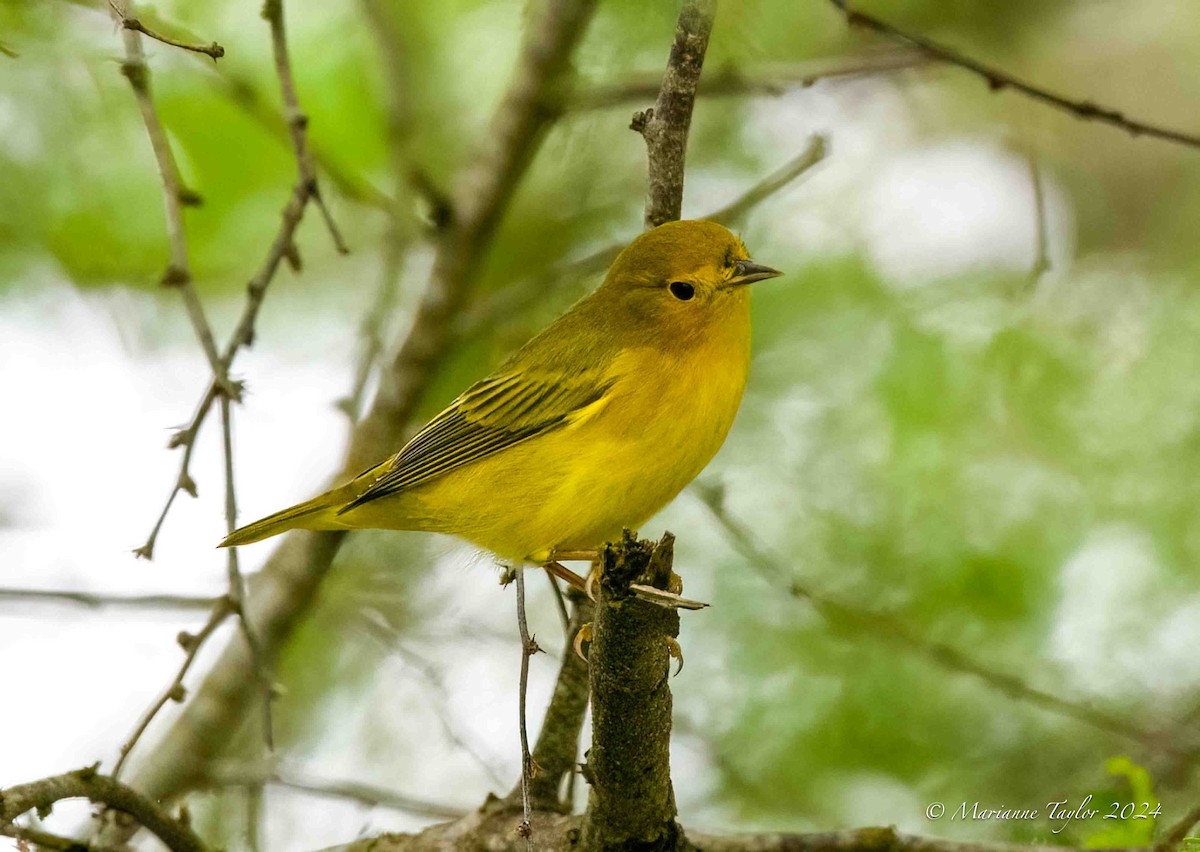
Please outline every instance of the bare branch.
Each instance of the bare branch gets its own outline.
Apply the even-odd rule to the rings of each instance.
[[[61,850],[61,852],[110,852],[106,849],[80,840],[53,834],[37,829],[10,824],[5,826],[0,826],[0,836],[7,836],[18,841],[17,849],[22,852],[30,848],[37,850]],[[20,846],[22,842],[28,845],[25,847]]]
[[[297,165],[298,178],[282,214],[282,222],[258,271],[248,284],[246,302],[241,316],[214,370],[214,383],[207,388],[189,424],[172,437],[168,447],[183,447],[184,451],[176,481],[146,543],[134,551],[140,557],[152,559],[154,544],[176,496],[182,490],[196,496],[195,484],[190,475],[189,466],[195,441],[201,427],[219,394],[220,376],[227,376],[238,351],[253,342],[256,322],[268,287],[285,258],[295,265],[299,264],[294,238],[308,203],[313,200],[321,209],[339,251],[346,248],[320,197],[307,140],[307,118],[300,109],[290,66],[281,0],[266,0],[262,14],[270,25],[275,66],[280,83],[290,136]]]
[[[367,387],[385,347],[383,336],[386,320],[393,315],[398,296],[400,275],[406,252],[407,235],[397,202],[387,208],[388,226],[385,231],[381,275],[376,295],[362,319],[359,352],[351,392],[337,404],[354,421],[361,416]],[[409,107],[409,78],[403,53],[402,35],[395,22],[395,13],[378,0],[362,0],[363,9],[375,38],[388,81],[389,155],[395,196],[398,200],[414,184],[409,149],[413,121]]]
[[[792,160],[757,183],[728,205],[715,211],[706,218],[724,224],[730,224],[739,220],[752,209],[784,188],[790,185],[824,159],[827,153],[827,145],[823,136],[813,136],[805,150]]]
[[[562,654],[558,678],[532,756],[533,763],[539,768],[530,785],[530,798],[534,809],[569,813],[572,805],[570,798],[560,799],[559,792],[564,777],[576,771],[580,735],[589,700],[588,664],[574,652],[572,641],[577,633],[594,618],[594,607],[591,601],[577,591],[571,590],[569,594],[572,610],[566,631],[567,641]],[[514,790],[509,797],[510,801],[518,791]]]
[[[197,634],[181,632],[176,639],[185,652],[185,658],[172,682],[144,713],[128,740],[121,745],[118,758],[113,771],[113,777],[117,778],[123,769],[129,754],[160,710],[170,701],[181,703],[187,695],[183,682],[200,649],[207,640],[233,611],[231,602],[226,596],[217,600],[213,607],[208,620]]]
[[[973,676],[1015,700],[1020,700],[1087,724],[1097,729],[1137,743],[1152,751],[1200,757],[1200,744],[1184,745],[1169,733],[1159,734],[1086,704],[1065,699],[1030,685],[1016,675],[997,671],[973,659],[949,645],[929,640],[893,616],[885,612],[835,600],[794,578],[790,569],[761,549],[749,531],[725,510],[720,490],[697,485],[692,488],[707,506],[751,567],[775,587],[783,589],[794,598],[807,602],[835,628],[853,634],[887,642],[895,642],[949,670]]]
[[[890,852],[1083,852],[1070,847],[1032,844],[966,842],[919,836],[900,833],[893,827],[871,827],[841,831],[807,834],[769,834],[720,836],[689,833],[688,839],[705,852],[879,852],[884,849]],[[1128,850],[1096,850],[1096,852],[1133,852],[1141,847],[1134,847]]]
[[[928,64],[930,60],[923,52],[910,50],[868,52],[858,55],[835,57],[759,67],[747,70],[731,66],[706,74],[696,92],[697,97],[779,96],[797,88],[806,88],[822,80],[892,73]],[[572,112],[605,109],[657,98],[663,78],[657,74],[638,74],[614,83],[596,84],[583,88],[565,100],[565,109]]]
[[[243,114],[254,121],[274,138],[286,145],[291,146],[291,134],[287,121],[270,105],[266,103],[251,81],[239,78],[222,69],[221,73],[212,73],[208,78],[215,91],[241,110]],[[379,210],[390,211],[396,201],[381,190],[360,174],[349,171],[333,159],[328,152],[311,140],[306,140],[313,162],[345,198]]]
[[[1035,249],[1034,260],[1029,272],[1027,288],[1034,288],[1045,273],[1050,270],[1048,221],[1044,185],[1040,167],[1035,154],[1030,153],[1027,157],[1033,200],[1035,239]]]
[[[268,669],[258,637],[246,614],[245,601],[245,585],[240,569],[237,547],[226,548],[227,564],[228,600],[238,618],[240,627],[252,657],[262,693],[262,730],[264,743],[268,752],[274,750],[274,740],[272,714],[272,704],[275,694],[273,680]],[[220,400],[221,421],[222,425],[225,487],[225,516],[227,533],[232,533],[237,528],[237,508],[232,441],[231,402],[223,396]]]
[[[846,17],[849,25],[865,27],[923,52],[932,59],[955,65],[983,79],[992,91],[999,91],[1007,88],[1083,120],[1097,121],[1117,127],[1134,136],[1144,135],[1192,147],[1200,147],[1200,136],[1157,126],[1128,118],[1122,112],[1085,100],[1079,100],[1057,94],[1017,78],[1001,70],[966,56],[954,49],[901,29],[874,16],[850,7],[848,0],[830,0]]]
[[[548,93],[566,69],[571,54],[595,6],[597,0],[554,0],[531,22],[512,83],[498,107],[489,132],[481,135],[481,152],[456,183],[453,197],[454,219],[437,234],[433,272],[405,342],[381,373],[379,391],[370,413],[356,426],[345,470],[352,474],[396,449],[438,363],[453,341],[448,323],[476,281],[482,259],[519,180],[534,155],[553,116],[543,107]],[[228,646],[153,754],[139,765],[138,786],[161,798],[170,797],[225,745],[213,732],[230,730],[240,718],[257,677],[246,649],[235,644]],[[267,655],[272,655],[310,606],[319,585],[346,533],[288,533],[251,587],[246,603]],[[291,245],[291,231],[281,233],[268,259],[277,264]]]
[[[656,606],[634,598],[630,585],[637,582],[666,590],[672,571],[674,537],[666,532],[660,542],[640,541],[626,530],[622,543],[605,545],[589,658],[593,735],[584,774],[591,787],[579,837],[581,849],[676,848],[682,831],[675,820],[676,810],[670,771],[669,749],[673,701],[668,683],[670,666],[669,648],[679,633],[679,614],[673,609]]]
[[[900,833],[893,827],[869,827],[840,831],[805,834],[750,834],[716,835],[689,832],[678,848],[698,849],[704,852],[1085,852],[1079,847],[1027,844],[959,841]],[[340,852],[439,852],[446,849],[485,848],[493,852],[516,852],[520,847],[505,819],[506,814],[485,807],[459,820],[432,826],[417,834],[389,834],[361,839],[339,847]],[[564,848],[582,849],[579,838],[580,817],[539,812],[534,818],[537,829],[536,852],[559,852]],[[1146,847],[1094,849],[1089,852],[1145,852]]]
[[[78,605],[94,609],[106,608],[208,610],[214,606],[218,598],[165,594],[129,595],[104,594],[63,590],[0,588],[0,601],[59,603]]]
[[[357,802],[367,807],[382,807],[435,818],[452,819],[465,815],[463,809],[422,799],[360,782],[323,779],[289,767],[274,765],[269,761],[264,764],[216,764],[201,782],[200,787],[235,787],[278,786],[314,794],[320,796]]]
[[[159,805],[111,777],[99,774],[93,767],[0,790],[0,825],[8,826],[21,815],[34,809],[41,813],[48,812],[54,804],[66,799],[85,798],[131,816],[143,827],[155,834],[172,852],[204,852],[205,846],[189,827],[169,816]]]
[[[516,565],[513,575],[516,583],[517,621],[522,650],[520,671],[518,719],[521,754],[521,766],[519,786],[522,811],[522,820],[517,829],[518,834],[526,839],[528,847],[532,849],[531,837],[532,833],[530,787],[534,770],[533,758],[530,753],[527,726],[527,699],[529,664],[530,657],[541,650],[529,632],[526,619],[524,569],[522,565]]]
[[[215,41],[205,45],[182,41],[146,27],[138,18],[131,16],[132,6],[131,0],[119,4],[116,0],[109,0],[109,5],[121,26],[126,30],[142,34],[159,42],[188,51],[207,55],[215,61],[225,55],[225,49]]]
[[[183,206],[197,206],[201,200],[198,194],[183,186],[176,160],[158,115],[151,93],[150,71],[146,62],[137,28],[127,26],[123,34],[125,58],[120,69],[129,82],[137,100],[155,157],[163,188],[167,230],[170,250],[170,261],[162,279],[163,285],[179,289],[195,332],[207,358],[216,383],[223,392],[235,400],[240,398],[240,389],[230,381],[219,356],[211,328],[192,283],[183,218]],[[129,19],[112,2],[111,7],[123,23]]]
[[[681,217],[687,139],[698,84],[716,9],[716,0],[684,0],[667,66],[654,108],[635,114],[631,127],[641,133],[646,142],[648,158],[648,192],[645,216],[645,228],[652,228]]]

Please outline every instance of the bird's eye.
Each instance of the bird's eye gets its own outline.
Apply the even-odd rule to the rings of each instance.
[[[694,285],[684,282],[676,281],[669,284],[669,289],[673,296],[682,301],[686,301],[692,299],[695,293]]]

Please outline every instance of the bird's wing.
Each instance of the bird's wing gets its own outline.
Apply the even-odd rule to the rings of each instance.
[[[435,477],[486,457],[565,424],[588,406],[600,400],[611,387],[611,382],[600,369],[589,369],[571,375],[524,370],[497,373],[473,385],[426,425],[393,457],[378,468],[375,481],[360,495],[340,510],[340,514],[362,504],[426,482]]]

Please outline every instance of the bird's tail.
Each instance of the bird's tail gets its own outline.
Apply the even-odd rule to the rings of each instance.
[[[343,501],[337,489],[278,512],[233,531],[222,540],[218,547],[239,546],[259,541],[292,529],[329,530],[342,529],[346,526],[336,520],[336,511]]]

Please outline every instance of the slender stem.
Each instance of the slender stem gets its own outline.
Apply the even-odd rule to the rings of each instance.
[[[61,590],[0,588],[0,601],[60,603],[77,605],[95,609],[106,608],[208,610],[212,608],[218,599],[210,598],[168,594],[120,595]]]
[[[716,0],[684,0],[667,66],[654,108],[635,115],[632,128],[641,133],[646,142],[648,158],[648,189],[644,227],[649,228],[681,218],[686,148],[696,93],[716,10]]]
[[[1144,135],[1200,149],[1200,136],[1154,125],[1126,117],[1122,112],[1082,99],[1075,99],[1054,93],[1046,89],[1019,79],[1004,71],[971,58],[954,49],[897,27],[877,17],[850,7],[848,0],[830,0],[846,17],[849,25],[865,27],[923,52],[932,59],[951,64],[970,72],[984,80],[992,91],[999,91],[1007,88],[1081,119],[1106,123],[1124,130],[1134,136]]]
[[[518,834],[526,839],[528,848],[532,849],[532,837],[530,789],[533,771],[533,760],[530,752],[527,725],[527,694],[530,657],[541,649],[529,633],[526,619],[525,596],[524,566],[517,566],[515,573],[518,630],[522,646],[519,691],[519,730],[521,749],[521,771],[520,784],[523,820],[518,829]]]
[[[142,716],[130,737],[121,745],[118,758],[112,773],[114,778],[119,777],[130,753],[157,714],[169,701],[182,702],[187,695],[183,682],[195,659],[199,650],[206,641],[233,611],[231,601],[226,597],[222,597],[214,604],[208,620],[197,634],[179,633],[178,642],[185,651],[185,657],[173,680]]]
[[[261,644],[247,614],[245,604],[245,585],[239,564],[238,547],[226,548],[227,564],[228,597],[235,612],[252,657],[262,693],[262,730],[264,743],[268,752],[274,750],[274,738],[272,712],[274,693],[273,680],[267,666]],[[220,405],[223,440],[226,533],[232,533],[237,527],[237,513],[232,436],[231,404],[227,398],[221,396]]]
[[[153,833],[173,852],[204,852],[205,846],[189,827],[171,817],[161,806],[113,778],[99,774],[93,767],[0,790],[0,825],[11,825],[16,818],[31,810],[46,811],[59,801],[72,798],[85,798],[131,816],[142,826]]]
[[[188,51],[207,55],[215,61],[225,55],[225,49],[215,41],[207,45],[179,40],[148,27],[137,18],[132,16],[132,3],[127,1],[121,6],[114,0],[109,0],[109,5],[124,29],[142,34],[159,42]]]

